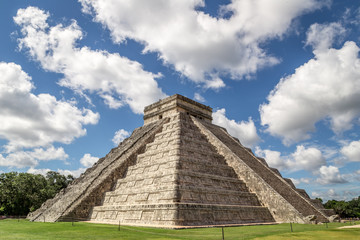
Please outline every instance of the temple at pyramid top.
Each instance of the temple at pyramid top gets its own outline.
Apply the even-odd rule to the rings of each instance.
[[[212,108],[197,102],[178,94],[176,94],[161,100],[157,102],[152,104],[145,107],[144,112],[144,125],[154,122],[166,117],[171,116],[179,112],[182,112],[195,117],[201,120],[211,123],[212,119]]]

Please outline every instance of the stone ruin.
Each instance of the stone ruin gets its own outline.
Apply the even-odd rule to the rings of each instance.
[[[199,103],[180,95],[174,95],[147,106],[144,111],[144,126],[135,129],[131,136],[126,139],[86,171],[70,185],[57,194],[54,198],[47,201],[37,210],[29,214],[28,218],[32,221],[44,221],[48,222],[67,221],[72,218],[104,223],[174,228],[226,225],[272,223],[285,222],[308,223],[312,221],[328,222],[330,216],[335,214],[332,210],[326,210],[318,200],[310,199],[304,190],[296,188],[290,179],[283,178],[278,170],[268,166],[265,160],[254,155],[250,149],[245,147],[235,138],[228,134],[224,128],[212,124],[212,108]]]

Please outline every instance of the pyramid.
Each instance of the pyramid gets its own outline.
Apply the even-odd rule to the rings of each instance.
[[[327,222],[333,211],[324,209],[321,203],[317,200],[310,199],[304,190],[296,188],[290,179],[283,178],[278,170],[269,167],[264,159],[256,157],[249,148],[244,147],[237,139],[228,134],[225,129],[211,123],[212,119],[212,108],[177,94],[145,107],[144,114],[144,126],[135,129],[131,136],[126,139],[86,171],[69,186],[28,216],[31,221],[64,221],[74,218],[96,222],[172,228],[284,222],[308,223],[312,221]]]

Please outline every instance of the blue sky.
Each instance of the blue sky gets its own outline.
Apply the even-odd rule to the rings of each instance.
[[[178,1],[72,0],[55,1],[37,0],[0,1],[0,172],[18,171],[44,174],[48,169],[77,176],[98,159],[106,154],[136,128],[143,124],[142,113],[143,107],[162,98],[178,93],[213,107],[214,123],[225,127],[245,145],[252,148],[256,155],[266,158],[270,166],[278,168],[285,177],[292,178],[297,187],[306,189],[310,196],[328,199],[350,199],[360,195],[360,62],[359,55],[360,5],[358,1],[344,0],[323,1],[309,0],[249,0],[215,1],[187,0]]]

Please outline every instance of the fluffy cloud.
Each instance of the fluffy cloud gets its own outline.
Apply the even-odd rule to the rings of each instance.
[[[286,170],[290,172],[304,170],[315,173],[318,169],[326,164],[325,158],[323,156],[320,150],[316,148],[312,147],[307,148],[302,145],[298,145],[296,151],[288,156],[281,156],[281,152],[269,150],[267,149],[263,150],[258,147],[255,149],[255,153],[260,156],[266,159],[267,163],[272,167],[278,168],[280,170]]]
[[[309,171],[314,171],[316,170],[320,167],[326,164],[325,158],[323,156],[320,150],[317,149],[312,147],[306,148],[302,145],[298,146],[297,145],[296,151],[291,155],[293,159],[294,160],[289,160],[287,163],[288,168],[292,171],[293,170],[298,170],[303,169]]]
[[[52,171],[51,169],[36,169],[32,167],[28,169],[27,172],[27,173],[36,174],[40,174],[44,176],[46,176],[47,172]]]
[[[195,82],[200,84],[207,88],[217,89],[225,86],[220,76],[227,75],[233,79],[240,79],[254,73],[260,68],[277,64],[279,60],[267,54],[259,45],[269,39],[280,37],[288,30],[293,19],[304,13],[318,9],[329,3],[329,1],[305,0],[295,0],[285,2],[281,0],[233,0],[227,5],[220,7],[219,16],[214,17],[200,10],[206,5],[204,0],[157,0],[153,1],[139,0],[128,1],[124,0],[79,0],[83,7],[83,11],[94,15],[95,21],[100,22],[109,29],[115,42],[120,43],[129,38],[144,44],[144,52],[157,52],[164,63],[173,65],[175,69]]]
[[[282,157],[280,152],[267,149],[263,150],[259,147],[257,146],[255,149],[255,151],[256,155],[257,155],[264,158],[270,167],[272,167],[276,168],[281,171],[282,170],[286,170],[287,168],[286,163],[286,159],[283,157]]]
[[[80,169],[71,170],[67,170],[59,169],[56,171],[63,175],[68,176],[66,175],[71,175],[75,177],[76,178],[80,176],[84,171],[85,173],[86,168],[78,168]]]
[[[320,25],[312,25],[308,33],[307,44],[315,47],[314,51],[315,57],[303,65],[296,69],[295,73],[282,79],[268,97],[268,103],[260,105],[261,123],[267,126],[267,130],[271,135],[279,136],[283,139],[283,143],[287,145],[310,137],[310,132],[315,130],[315,123],[322,120],[330,120],[331,129],[336,133],[340,133],[353,127],[352,121],[360,114],[360,70],[359,47],[353,42],[346,42],[341,49],[327,48],[335,36],[335,33],[340,34],[343,32],[338,24]],[[330,36],[326,35],[331,32]]]
[[[94,163],[98,161],[99,158],[98,157],[94,157],[90,155],[92,154],[84,154],[84,156],[80,159],[80,163],[85,167],[91,167]]]
[[[319,170],[320,177],[316,180],[318,183],[323,184],[328,184],[345,183],[347,182],[340,173],[338,168],[334,166],[322,166]]]
[[[243,145],[252,147],[253,146],[260,140],[258,135],[257,134],[256,128],[254,123],[250,117],[247,122],[244,121],[238,122],[237,121],[228,119],[225,115],[225,109],[223,108],[224,109],[220,109],[213,113],[212,118],[213,116],[213,123],[223,127],[226,128],[230,135],[236,137],[240,140]]]
[[[116,131],[114,136],[112,140],[112,141],[116,147],[119,143],[120,143],[126,138],[130,136],[131,133],[123,129],[119,129],[121,130]]]
[[[349,145],[345,146],[341,149],[341,153],[345,156],[346,156],[348,160],[355,162],[360,162],[360,141],[352,141]]]
[[[204,102],[202,103],[206,102],[205,98],[200,94],[199,93],[195,93],[194,96],[194,100],[201,102]]]
[[[332,199],[339,200],[343,200],[348,201],[354,198],[359,196],[360,192],[360,189],[345,190],[335,190],[331,188],[332,189],[330,189],[326,191],[319,191],[315,192],[315,191],[311,194],[313,198],[319,197],[326,201],[327,200],[334,200]]]
[[[24,148],[42,147],[44,146],[49,147],[53,142],[68,143],[72,142],[75,138],[80,137],[86,134],[86,130],[83,125],[98,123],[99,115],[88,109],[79,109],[71,102],[57,100],[54,96],[47,94],[42,94],[36,95],[31,92],[33,85],[29,76],[22,70],[20,66],[13,63],[0,62],[0,123],[0,138],[4,139],[8,142],[5,148],[8,153]],[[42,158],[48,158],[47,151],[39,150],[35,150],[38,156],[42,155]],[[52,154],[65,154],[55,151],[62,151],[51,148]]]
[[[331,47],[333,43],[337,38],[341,37],[346,33],[346,29],[339,23],[322,24],[318,24],[316,23],[312,25],[311,25],[307,33],[307,36],[306,45],[312,46],[315,50],[321,50],[319,51],[325,50]]]
[[[309,184],[311,181],[311,179],[307,178],[302,178],[298,179],[290,178],[291,180],[294,184],[295,185],[297,186],[298,185],[301,183]]]
[[[68,157],[63,148],[55,148],[52,146],[46,149],[40,148],[33,149],[32,151],[17,151],[10,153],[4,158],[0,153],[0,166],[13,167],[21,168],[28,167],[34,167],[38,165],[39,161],[62,160],[66,160]]]
[[[57,169],[57,173],[58,172],[63,175],[68,176],[66,175],[71,175],[76,178],[80,176],[80,174],[84,172],[87,169],[85,168],[78,168],[80,169],[73,170],[69,170]],[[29,168],[27,172],[29,173],[36,174],[40,174],[45,176],[49,171],[54,171],[50,169],[43,169]]]
[[[78,40],[82,39],[83,34],[80,28],[74,20],[68,27],[61,24],[51,27],[46,22],[49,16],[49,14],[35,7],[29,7],[27,8],[18,10],[17,15],[14,19],[15,23],[20,26],[23,37],[19,39],[19,44],[20,48],[28,50],[31,57],[40,62],[41,66],[46,70],[64,74],[64,78],[58,84],[70,88],[82,94],[91,93],[97,93],[110,108],[118,108],[126,104],[136,113],[142,113],[144,106],[166,96],[159,88],[155,79],[161,77],[161,74],[155,74],[145,71],[140,63],[128,59],[117,54],[112,54],[106,51],[102,51],[98,50],[94,51],[86,47],[78,48],[76,44]]]

